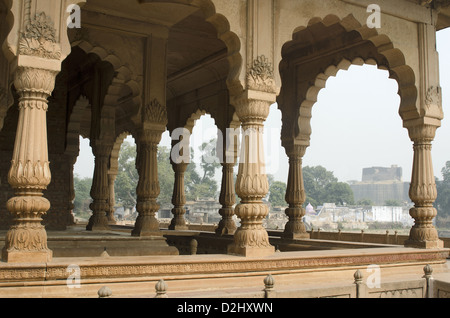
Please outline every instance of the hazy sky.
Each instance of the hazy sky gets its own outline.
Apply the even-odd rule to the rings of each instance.
[[[336,77],[329,78],[324,89],[319,94],[318,102],[314,105],[311,123],[312,129],[311,144],[303,160],[304,166],[315,166],[320,165],[333,172],[340,181],[361,180],[363,168],[376,166],[389,167],[393,164],[403,168],[403,181],[410,181],[413,155],[412,143],[398,113],[400,99],[397,93],[398,89],[397,82],[388,78],[388,72],[379,70],[374,66],[351,66],[348,71],[339,71]],[[442,121],[442,125],[437,131],[432,152],[435,177],[442,178],[441,169],[450,158],[450,28],[437,33],[438,44],[437,48],[440,55],[440,71],[444,114],[448,116]],[[281,113],[274,104],[267,120],[264,139],[266,153],[267,173],[273,174],[277,180],[287,181],[288,162],[280,141],[281,121]],[[93,159],[88,140],[82,140],[80,147],[80,155],[75,166],[75,173],[82,177],[93,177]],[[202,141],[208,141],[216,132],[213,120],[207,115],[196,123],[192,138],[194,149],[198,149]],[[168,132],[163,135],[162,144],[170,147],[170,138]]]

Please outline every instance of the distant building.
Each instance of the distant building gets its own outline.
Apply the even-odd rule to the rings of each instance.
[[[409,192],[409,182],[402,182],[402,168],[394,165],[389,168],[385,167],[381,167],[363,168],[362,182],[354,182],[349,185],[353,191],[355,202],[366,199],[371,200],[374,205],[384,205],[387,200],[394,200],[403,203],[410,203]]]

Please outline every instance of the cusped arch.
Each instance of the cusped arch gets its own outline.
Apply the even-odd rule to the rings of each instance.
[[[77,157],[79,154],[79,137],[88,138],[89,136],[89,132],[84,130],[82,126],[82,122],[90,119],[91,113],[90,115],[89,101],[86,96],[81,95],[76,102],[73,109],[68,121],[66,137],[66,148],[65,153],[74,157]]]
[[[305,98],[300,106],[301,114],[298,119],[298,137],[303,140],[307,140],[312,132],[310,123],[312,115],[311,114],[313,107],[318,100],[319,92],[326,87],[327,80],[331,77],[336,77],[339,71],[346,71],[353,65],[363,66],[363,64],[377,66],[378,69],[382,70],[389,71],[385,66],[379,66],[375,60],[371,58],[365,60],[362,58],[358,57],[350,61],[344,58],[336,65],[331,65],[326,68],[324,72],[320,73],[316,78],[313,85],[310,86],[306,92]]]
[[[295,139],[308,147],[311,130],[310,122],[312,106],[317,102],[318,93],[325,85],[326,80],[331,76],[335,76],[339,70],[346,70],[353,64],[359,65],[366,64],[377,65],[378,69],[388,70],[390,78],[397,81],[400,100],[399,113],[403,120],[411,116],[421,116],[416,108],[416,103],[418,94],[414,70],[406,64],[405,56],[399,49],[395,48],[389,37],[384,34],[378,34],[377,30],[361,24],[351,15],[341,19],[334,15],[329,15],[322,19],[314,18],[309,21],[308,26],[299,27],[295,29],[291,40],[282,47],[282,60],[280,64],[280,73],[282,81],[282,87],[277,100],[284,117],[282,133],[282,140],[288,140]],[[316,65],[310,63],[308,70],[301,78],[294,76],[296,66],[301,65],[301,61],[308,61],[309,54],[325,44],[330,45],[329,49],[331,54],[320,58]],[[333,39],[327,39],[328,34],[333,31]],[[305,54],[299,57],[298,52]],[[294,77],[296,82],[291,82]],[[289,122],[288,118],[294,118]]]
[[[104,106],[102,110],[102,115],[111,116],[111,113],[114,113],[117,102],[120,97],[120,92],[123,86],[127,87],[130,91],[133,110],[128,113],[137,114],[140,108],[141,102],[141,89],[139,83],[133,79],[133,72],[123,63],[119,57],[100,46],[94,46],[85,40],[80,40],[71,44],[78,47],[87,54],[94,54],[100,58],[100,60],[110,63],[116,73],[105,97],[104,102]]]
[[[118,173],[118,160],[120,152],[121,147],[125,139],[129,136],[133,136],[130,132],[126,131],[121,133],[116,137],[111,153],[109,163],[109,169],[108,173],[111,174],[117,175]]]

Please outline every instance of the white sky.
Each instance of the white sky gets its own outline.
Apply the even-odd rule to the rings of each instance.
[[[393,164],[403,168],[403,181],[410,181],[413,155],[412,143],[398,113],[399,105],[398,87],[396,81],[388,78],[388,72],[379,70],[375,66],[351,66],[348,71],[339,71],[336,77],[329,78],[324,89],[319,94],[318,102],[314,105],[311,123],[312,128],[311,145],[307,150],[303,162],[304,166],[314,166],[321,165],[333,172],[340,181],[361,180],[363,168],[375,166],[389,167]],[[440,55],[440,70],[444,115],[448,115],[442,122],[433,144],[432,156],[435,176],[442,179],[441,170],[450,158],[450,28],[438,32],[437,37],[438,44],[437,48]],[[288,162],[280,141],[281,121],[281,112],[273,105],[266,123],[265,135],[266,173],[274,174],[276,180],[287,182]],[[203,116],[197,123],[191,138],[195,151],[205,141],[216,135],[214,121],[208,116]],[[92,153],[87,139],[80,142],[80,155],[75,166],[75,173],[82,177],[92,177],[94,164]],[[170,147],[170,138],[167,131],[163,136],[161,144]]]

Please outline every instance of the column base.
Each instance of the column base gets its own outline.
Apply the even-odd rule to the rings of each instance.
[[[87,232],[88,231],[109,231],[110,229],[108,224],[108,220],[106,216],[107,215],[100,215],[100,213],[94,213],[90,218],[86,227]]]
[[[233,254],[248,257],[262,257],[274,254],[275,252],[275,247],[270,245],[271,246],[261,247],[242,247],[238,246],[235,244],[230,244],[227,249],[227,253],[229,254]]]
[[[220,236],[229,235],[234,235],[237,229],[237,227],[233,219],[232,218],[228,218],[228,219],[221,219],[216,230],[215,231],[216,234]]]
[[[9,263],[47,263],[51,261],[53,254],[51,250],[41,251],[21,251],[15,250],[9,251],[6,249],[2,249],[2,261]]]
[[[170,225],[168,227],[169,230],[188,230],[188,226],[184,217],[185,211],[184,209],[178,208],[174,208],[173,210],[172,208],[172,213],[174,216],[171,221]]]
[[[425,249],[442,248],[444,247],[444,243],[442,240],[432,241],[422,241],[406,240],[404,244],[405,247],[421,248]]]

